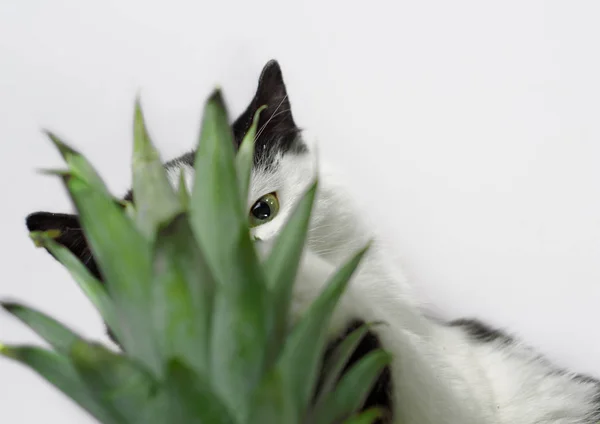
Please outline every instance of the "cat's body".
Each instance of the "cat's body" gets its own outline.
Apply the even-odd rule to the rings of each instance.
[[[594,424],[600,421],[600,383],[590,378],[566,372],[549,363],[544,357],[512,337],[471,319],[446,323],[427,318],[422,312],[403,275],[386,257],[386,253],[376,239],[335,313],[331,330],[332,343],[358,322],[385,322],[374,327],[358,349],[363,354],[381,345],[395,357],[367,401],[366,407],[380,405],[388,411],[386,422],[410,424]],[[271,61],[263,72],[256,96],[246,111],[232,126],[238,143],[247,130],[255,110],[265,103],[269,106],[261,118],[248,206],[256,225],[252,229],[259,252],[268,251],[271,243],[296,203],[315,175],[314,157],[300,137],[300,132],[293,121],[279,66]],[[360,219],[360,213],[332,174],[319,167],[319,189],[305,253],[294,291],[293,312],[299,316],[322,290],[328,276],[352,254],[375,237],[373,233]],[[73,217],[40,213],[27,218],[30,230],[73,227]],[[182,168],[191,183],[193,172],[193,154],[188,154],[166,164],[167,169],[175,184]],[[76,251],[98,276],[94,262],[85,249],[81,250],[81,235],[72,232],[58,241]]]

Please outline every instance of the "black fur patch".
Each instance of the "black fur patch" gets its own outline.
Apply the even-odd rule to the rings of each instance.
[[[513,342],[513,338],[501,331],[493,328],[485,324],[478,320],[472,319],[458,319],[447,324],[453,327],[461,327],[473,340],[484,343],[498,341],[509,344]]]
[[[256,93],[249,106],[233,124],[233,130],[236,148],[238,148],[244,136],[250,127],[256,111],[263,106],[267,108],[262,111],[259,119],[255,147],[254,166],[268,169],[274,165],[274,161],[278,154],[295,153],[299,154],[307,151],[306,147],[300,138],[300,130],[296,125],[292,115],[290,103],[280,67],[276,61],[272,60],[266,64],[261,74]]]
[[[37,212],[29,215],[26,219],[26,226],[30,232],[39,231],[59,230],[60,234],[55,241],[67,248],[83,263],[96,278],[101,279],[100,272],[90,250],[78,218],[76,215],[68,214],[45,212]]]

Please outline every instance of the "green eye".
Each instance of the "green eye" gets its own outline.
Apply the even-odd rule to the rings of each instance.
[[[270,221],[276,216],[279,210],[279,202],[275,193],[271,193],[263,196],[254,203],[250,209],[250,226],[255,227]]]

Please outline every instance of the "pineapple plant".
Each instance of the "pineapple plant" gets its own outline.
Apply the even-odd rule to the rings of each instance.
[[[0,345],[0,354],[31,368],[103,424],[265,424],[296,424],[373,423],[380,417],[377,409],[361,411],[361,406],[376,378],[391,359],[381,349],[370,353],[346,370],[349,358],[367,330],[365,325],[350,333],[324,362],[328,320],[367,248],[361,250],[333,275],[324,290],[297,322],[291,322],[290,311],[293,284],[298,271],[318,181],[305,193],[266,259],[260,261],[250,234],[244,207],[247,196],[259,110],[237,153],[234,149],[228,117],[219,89],[205,103],[195,163],[195,180],[189,189],[182,175],[177,189],[170,184],[158,153],[149,138],[139,100],[135,107],[132,174],[135,203],[121,201],[112,196],[96,171],[84,157],[53,134],[48,134],[66,162],[67,169],[46,171],[61,178],[77,210],[86,236],[105,281],[102,285],[72,253],[55,241],[57,231],[34,232],[30,235],[36,245],[45,247],[63,264],[91,301],[120,343],[123,351],[116,351],[79,335],[47,315],[24,305],[4,302],[1,306],[40,335],[52,348]]]

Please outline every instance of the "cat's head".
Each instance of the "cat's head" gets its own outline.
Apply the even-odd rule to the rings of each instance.
[[[245,110],[232,125],[236,150],[250,127],[255,113],[261,106],[267,105],[260,115],[255,143],[254,163],[247,207],[252,234],[256,240],[270,240],[276,235],[296,203],[313,179],[314,173],[314,158],[309,153],[308,148],[300,136],[301,132],[293,118],[290,103],[279,64],[275,61],[271,61],[263,68],[255,95]],[[60,236],[55,240],[72,251],[88,268],[98,278],[102,278],[86,241],[77,216],[72,214],[44,212],[37,212],[27,216],[26,225],[30,231],[46,231],[54,229],[60,230]],[[192,152],[167,162],[164,168],[175,185],[183,169],[189,188],[193,179],[194,153]],[[135,201],[130,191],[124,198]]]

